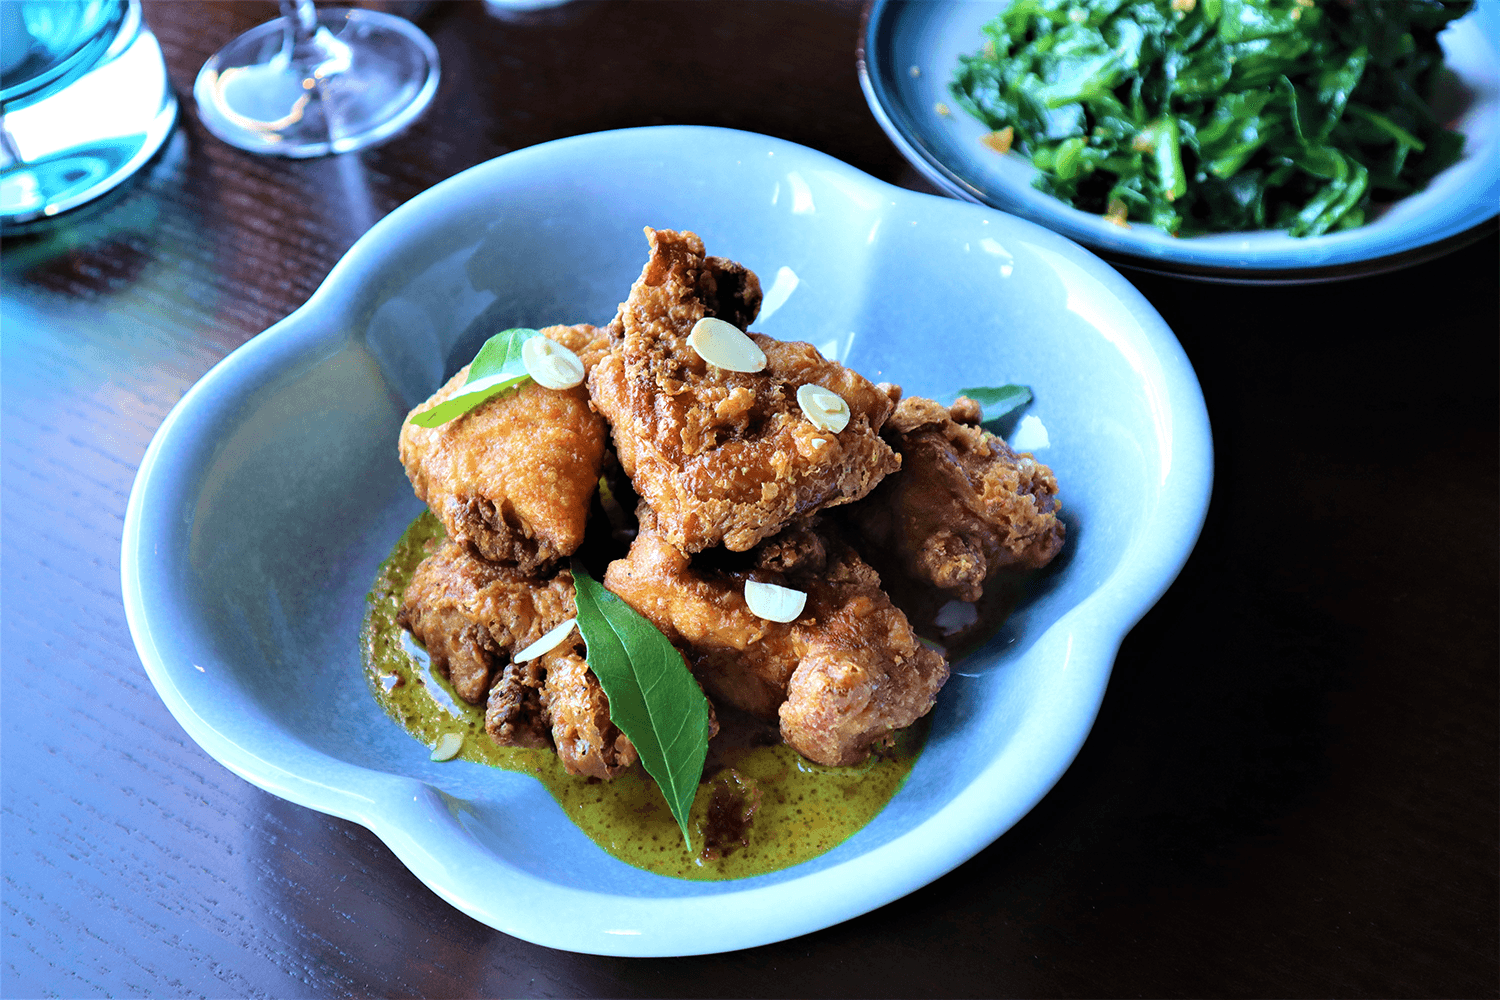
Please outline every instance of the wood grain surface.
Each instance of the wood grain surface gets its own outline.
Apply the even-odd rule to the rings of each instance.
[[[1440,260],[1389,275],[1305,288],[1230,288],[1130,275],[1179,336],[1200,376],[1214,423],[1217,466],[1214,501],[1201,543],[1176,585],[1124,642],[1101,714],[1077,761],[1035,811],[967,865],[879,911],[797,940],[732,954],[673,960],[608,959],[549,951],[487,928],[441,902],[364,829],[273,798],[224,770],[185,736],[146,680],[120,606],[122,516],[139,461],[167,410],[220,358],[303,303],[346,249],[376,220],[434,183],[504,152],[575,133],[665,123],[720,125],[776,135],[826,152],[883,179],[928,190],[874,124],[853,69],[860,8],[848,3],[579,3],[504,17],[482,2],[404,4],[439,46],[444,80],[431,110],[401,137],[361,154],[303,162],[252,157],[211,138],[186,99],[179,128],[161,155],[127,187],[40,235],[5,241],[0,346],[0,610],[0,679],[0,994],[6,997],[937,996],[1493,996],[1500,992],[1497,695],[1500,262],[1493,234]],[[157,2],[145,4],[181,96],[215,48],[274,13],[274,4]]]

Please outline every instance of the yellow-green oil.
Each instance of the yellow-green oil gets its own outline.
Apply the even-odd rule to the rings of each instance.
[[[816,765],[781,743],[768,744],[770,734],[748,721],[721,717],[722,731],[714,743],[689,821],[695,850],[689,851],[661,793],[638,764],[611,782],[569,775],[551,750],[497,746],[485,731],[482,706],[468,705],[433,670],[395,621],[401,597],[417,565],[443,537],[443,528],[430,513],[425,513],[407,529],[379,573],[369,597],[369,609],[362,632],[363,661],[370,688],[387,713],[417,739],[431,747],[449,731],[463,737],[457,758],[528,774],[541,781],[572,820],[601,848],[624,862],[661,875],[689,879],[735,879],[779,870],[826,853],[868,823],[901,787],[921,750],[924,723],[899,734],[894,746],[851,769]],[[748,832],[748,842],[715,858],[704,856],[705,824],[714,781],[723,784],[734,775],[760,791],[760,803]]]

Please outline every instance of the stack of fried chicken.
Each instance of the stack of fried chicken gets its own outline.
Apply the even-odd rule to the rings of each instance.
[[[541,332],[579,355],[587,381],[560,391],[530,381],[437,428],[403,424],[399,453],[417,494],[442,522],[449,537],[416,569],[399,616],[463,699],[486,706],[486,730],[499,744],[554,748],[570,773],[613,778],[637,760],[629,740],[610,722],[608,700],[588,666],[579,632],[526,663],[511,658],[575,615],[573,581],[565,562],[583,543],[601,473],[622,472],[639,501],[629,553],[609,563],[603,584],[657,626],[678,649],[711,702],[777,722],[783,741],[820,765],[855,765],[930,710],[950,671],[942,654],[922,643],[858,549],[866,547],[921,584],[972,603],[998,571],[1041,568],[1061,550],[1064,534],[1052,471],[980,427],[981,407],[964,397],[949,407],[870,382],[807,345],[748,333],[765,358],[759,371],[721,369],[698,353],[692,333],[706,317],[748,332],[762,301],[757,275],[737,263],[709,256],[694,233],[646,229],[650,258],[608,327],[554,326]],[[806,594],[801,613],[785,623],[758,616],[744,597],[749,580]],[[844,402],[848,421],[837,430],[803,412],[797,393],[809,384],[830,391]],[[413,413],[458,393],[468,376],[465,368]]]

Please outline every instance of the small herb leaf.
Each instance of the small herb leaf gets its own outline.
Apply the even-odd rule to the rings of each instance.
[[[981,404],[984,409],[984,417],[986,421],[996,419],[1028,403],[1032,397],[1029,387],[1013,384],[998,387],[975,387],[960,389],[956,395],[966,396]]]
[[[960,396],[967,396],[982,406],[982,426],[993,433],[999,434],[999,420],[1031,402],[1032,394],[1028,387],[1014,384],[1008,384],[1000,387],[974,387],[962,389],[950,397],[950,402]]]
[[[518,385],[529,376],[523,360],[522,347],[526,341],[541,335],[539,330],[524,328],[511,328],[490,337],[482,347],[469,367],[469,374],[462,389],[449,399],[411,417],[410,422],[419,426],[429,428],[437,427],[476,408],[489,399]]]
[[[576,559],[572,565],[578,626],[587,646],[586,659],[609,700],[611,721],[632,741],[648,774],[655,780],[681,830],[689,851],[693,850],[687,821],[708,752],[709,705],[681,654],[653,624],[591,577]]]

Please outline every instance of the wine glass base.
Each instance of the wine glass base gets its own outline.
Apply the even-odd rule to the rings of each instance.
[[[258,26],[236,38],[205,63],[195,82],[194,93],[201,121],[218,139],[252,152],[302,158],[354,151],[388,139],[411,122],[429,105],[439,82],[437,49],[422,31],[400,17],[363,9],[322,8],[317,11],[318,33],[327,33],[328,46],[347,56],[308,70],[293,63],[287,56],[289,27],[280,20]]]

